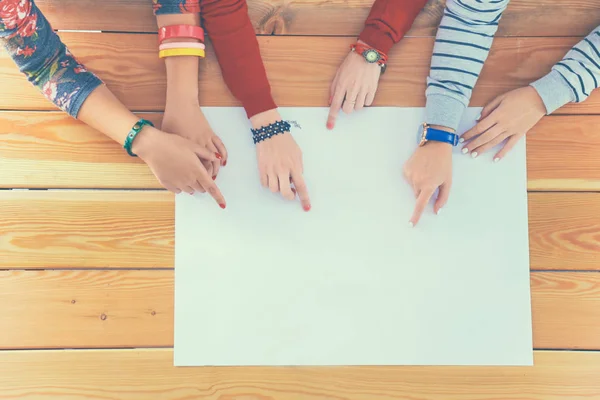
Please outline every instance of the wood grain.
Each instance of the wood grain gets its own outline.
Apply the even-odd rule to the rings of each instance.
[[[0,191],[0,268],[172,268],[174,239],[174,196],[164,191],[93,191],[62,190],[58,191]],[[529,193],[530,260],[532,270],[600,270],[600,193]]]
[[[15,267],[38,268],[50,267],[54,268],[73,267],[86,268],[107,267],[111,268],[130,267],[173,267],[174,223],[174,197],[166,192],[84,192],[80,191],[32,192],[0,191],[0,254],[0,268],[11,268]]]
[[[318,35],[357,36],[363,27],[373,0],[304,0],[300,1],[278,0],[248,0],[250,17],[257,33],[261,34],[292,35]],[[498,29],[497,36],[584,36],[597,26],[600,16],[599,0],[561,0],[560,6],[556,6],[556,2],[551,0],[512,0],[504,14]],[[100,3],[92,0],[38,0],[37,2],[56,29],[75,30],[95,30],[129,32],[156,32],[156,21],[148,1],[144,0],[105,0]],[[412,29],[408,32],[408,36],[434,36],[443,11],[444,0],[430,0],[413,25]]]
[[[600,381],[597,374],[600,369],[600,354],[596,352],[535,352],[535,367],[305,367],[283,368],[256,367],[250,368],[176,368],[172,366],[173,352],[168,349],[145,350],[36,351],[20,352],[0,352],[0,399],[47,400],[61,398],[76,400],[100,399],[107,400],[197,400],[458,400],[600,400]]]
[[[79,271],[60,270],[56,271],[0,271],[0,324],[3,328],[3,333],[0,337],[0,349],[53,348],[101,348],[173,346],[173,270],[147,271]],[[531,276],[534,335],[534,347],[545,349],[600,349],[600,273],[533,272]]]
[[[138,111],[160,111],[164,109],[166,83],[163,63],[156,55],[156,35],[147,35],[92,33],[63,33],[62,37],[79,59],[100,76],[115,93],[130,109]],[[259,37],[263,56],[272,87],[274,98],[280,106],[327,106],[329,87],[337,68],[347,53],[351,38],[325,37],[316,41],[311,37],[268,37]],[[576,38],[497,38],[472,98],[472,106],[480,106],[509,90],[526,85],[547,73],[579,39]],[[382,106],[425,106],[424,92],[433,43],[432,38],[408,38],[400,43],[390,54],[390,69],[383,75],[374,104]],[[0,94],[0,109],[17,110],[54,110],[54,106],[32,87],[19,72],[7,54],[0,52],[0,74],[4,88]],[[209,106],[225,106],[238,105],[222,81],[219,68],[210,47],[207,58],[202,64],[200,74],[201,104]],[[565,107],[557,112],[587,114],[600,113],[600,92],[596,91],[583,103]]]
[[[158,182],[141,160],[127,156],[120,145],[105,136],[60,112],[0,112],[0,187],[9,188],[122,188],[126,189],[161,188]],[[543,119],[530,133],[527,140],[528,190],[558,191],[567,190],[600,191],[600,159],[597,155],[600,148],[600,116],[551,116]],[[162,114],[140,114],[159,125]]]

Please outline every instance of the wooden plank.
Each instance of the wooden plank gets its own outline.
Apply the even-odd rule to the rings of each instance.
[[[174,196],[164,191],[9,191],[0,191],[0,268],[153,268],[173,268],[174,227]],[[600,270],[600,193],[529,193],[529,213],[531,268],[535,270]]]
[[[3,304],[0,319],[3,333],[0,337],[0,349],[50,348],[96,348],[173,346],[173,270],[146,271],[98,271],[59,270],[55,271],[0,271],[0,304]],[[600,349],[600,274],[593,272],[582,273],[564,272],[533,272],[531,276],[534,335],[534,347],[545,349]]]
[[[0,352],[0,385],[3,389],[0,399],[43,400],[62,398],[73,400],[88,400],[94,398],[106,400],[145,400],[149,399],[172,400],[196,399],[211,400],[436,400],[571,400],[577,399],[600,400],[600,381],[597,374],[600,369],[600,352],[535,352],[535,367],[296,367],[292,368],[260,367],[245,368],[233,367],[177,368],[172,366],[173,352],[167,349],[145,350],[36,351],[18,352]]]
[[[250,17],[257,33],[261,34],[292,35],[321,35],[352,36],[359,35],[374,0],[308,0],[298,1],[276,0],[248,0]],[[554,0],[512,0],[502,19],[497,36],[584,36],[597,26],[600,16],[599,0],[562,0],[559,8]],[[127,32],[156,32],[156,21],[148,1],[144,0],[105,0],[101,3],[90,0],[38,0],[37,2],[56,29],[79,30],[97,30]],[[413,25],[412,29],[408,32],[408,36],[434,36],[443,11],[444,0],[430,0]]]
[[[142,160],[127,156],[120,145],[101,134],[60,112],[0,112],[0,188],[162,188]],[[533,190],[554,191],[569,190],[600,191],[600,159],[597,155],[600,144],[600,116],[551,116],[544,119],[529,133],[527,147],[528,171],[528,189]],[[152,120],[159,126],[162,114],[141,114],[142,117]]]
[[[114,268],[125,267],[137,268],[144,267],[173,267],[174,225],[174,197],[166,192],[91,192],[71,191],[49,192],[26,192],[0,191],[0,255],[0,268],[24,267],[29,268],[52,268],[75,267],[89,268],[102,267]]]
[[[528,189],[549,191],[556,190],[600,190],[600,158],[598,154],[600,147],[600,116],[552,116],[543,118],[527,135],[527,161]]]
[[[156,35],[148,35],[93,33],[63,33],[62,36],[71,49],[90,69],[95,71],[130,109],[141,111],[162,111],[164,107],[166,85],[163,61],[156,56]],[[327,106],[329,87],[337,68],[347,53],[351,38],[328,37],[317,40],[311,37],[269,37],[259,38],[274,97],[280,106]],[[497,38],[472,98],[472,105],[480,106],[506,91],[526,85],[544,75],[577,42],[578,38]],[[374,104],[382,106],[424,106],[425,83],[429,68],[433,38],[410,38],[399,44],[390,55],[390,68],[383,76]],[[51,110],[56,108],[32,87],[19,72],[7,54],[0,52],[0,74],[3,80],[3,89],[0,95],[0,109],[17,110]],[[238,104],[222,82],[220,71],[213,53],[209,47],[207,59],[202,63],[200,85],[201,103],[208,106],[229,106]],[[596,91],[582,104],[565,106],[559,113],[600,113],[600,92]]]

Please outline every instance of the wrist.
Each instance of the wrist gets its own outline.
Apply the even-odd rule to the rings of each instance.
[[[162,132],[155,128],[151,126],[144,126],[132,143],[131,149],[134,154],[143,159],[151,153],[157,138],[159,137]]]
[[[251,124],[253,129],[258,129],[264,126],[266,126],[278,121],[281,121],[282,119],[277,109],[272,109],[254,115],[250,119]]]

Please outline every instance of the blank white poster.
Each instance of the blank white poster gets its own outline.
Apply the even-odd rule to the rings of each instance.
[[[371,108],[339,119],[335,131],[326,130],[327,108],[281,108],[281,115],[302,125],[292,133],[303,151],[306,178],[313,210],[304,213],[298,201],[290,203],[260,186],[254,145],[243,110],[236,108],[204,108],[208,120],[226,145],[230,156],[217,181],[228,202],[224,211],[208,196],[181,194],[176,197],[175,274],[175,366],[289,365],[533,365],[530,295],[525,144],[523,139],[502,162],[492,163],[494,151],[473,159],[456,148],[453,157],[454,179],[449,202],[437,216],[430,205],[415,229],[408,226],[416,198],[402,175],[402,166],[415,149],[418,129],[424,117],[422,108]],[[472,126],[480,109],[467,109],[460,132]]]

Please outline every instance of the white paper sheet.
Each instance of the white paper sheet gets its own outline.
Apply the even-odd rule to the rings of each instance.
[[[227,210],[220,210],[209,196],[180,194],[176,197],[175,292],[175,366],[233,365],[533,365],[529,273],[525,146],[522,140],[502,162],[492,163],[493,151],[474,159],[454,150],[454,181],[449,202],[439,216],[429,207],[416,228],[407,225],[414,206],[414,195],[402,177],[402,165],[415,148],[418,128],[423,118],[422,108],[373,108],[340,118],[334,131],[325,129],[327,108],[281,108],[283,118],[300,122],[301,128],[292,131],[304,154],[305,172],[313,209],[303,213],[299,203],[290,203],[260,187],[255,151],[243,110],[235,108],[204,108],[212,127],[222,137],[230,154],[227,166],[219,174],[218,183],[228,202]],[[468,109],[460,132],[472,126],[480,109]]]

